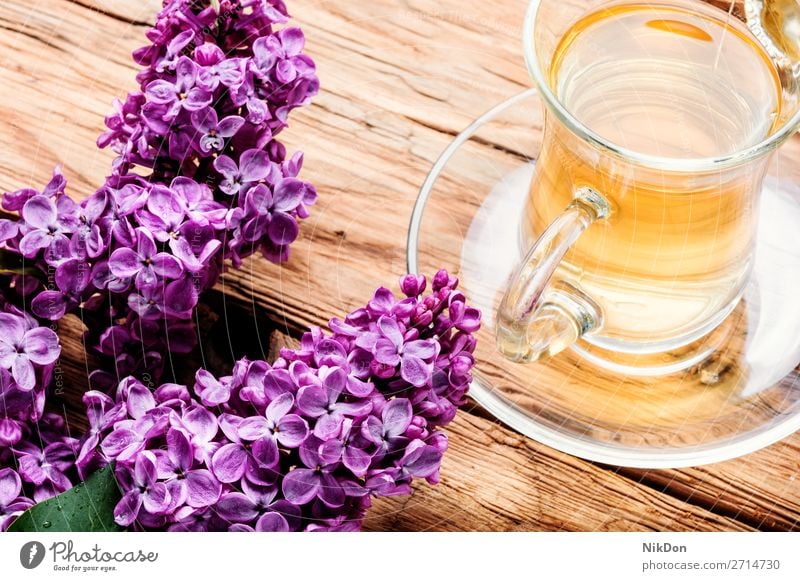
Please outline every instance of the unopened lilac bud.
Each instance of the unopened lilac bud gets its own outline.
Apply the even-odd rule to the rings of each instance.
[[[474,361],[472,357],[468,355],[458,355],[451,360],[451,375],[457,377],[466,377],[474,365]]]
[[[432,323],[434,316],[432,312],[426,305],[419,303],[416,307],[412,319],[413,323],[418,326],[422,327],[426,327]]]
[[[446,270],[439,270],[433,278],[432,283],[432,287],[435,293],[447,286],[450,281],[450,276]]]
[[[408,274],[401,278],[400,287],[402,292],[409,297],[414,297],[423,293],[426,286],[426,278],[421,275]]]
[[[423,439],[427,434],[427,421],[422,416],[415,416],[406,431],[406,436],[412,439]]]

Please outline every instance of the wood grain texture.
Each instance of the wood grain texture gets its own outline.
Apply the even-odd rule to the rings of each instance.
[[[289,264],[278,266],[256,259],[247,261],[243,269],[226,274],[207,302],[209,321],[224,320],[215,330],[223,357],[236,357],[239,347],[230,336],[231,318],[253,325],[249,352],[266,356],[310,324],[318,324],[360,305],[377,284],[390,284],[405,271],[405,239],[407,224],[416,194],[430,166],[454,135],[489,107],[528,86],[519,40],[525,1],[511,0],[499,5],[471,0],[377,0],[370,3],[292,0],[288,6],[308,37],[308,50],[318,64],[323,90],[312,106],[296,113],[283,137],[289,148],[306,151],[304,178],[317,183],[321,198],[303,227]],[[450,449],[443,463],[441,486],[418,485],[412,497],[377,500],[365,523],[372,530],[800,530],[800,439],[798,435],[742,459],[690,470],[636,470],[611,468],[576,459],[521,437],[473,407],[462,412],[450,428]],[[0,168],[0,191],[44,184],[55,164],[62,164],[73,195],[85,196],[103,181],[113,155],[93,146],[113,99],[136,87],[130,51],[145,43],[144,31],[161,4],[156,0],[45,0],[32,4],[17,0],[0,3],[0,123],[4,136]],[[75,413],[92,362],[80,343],[80,321],[68,320],[59,329],[65,344],[65,392],[54,402]]]

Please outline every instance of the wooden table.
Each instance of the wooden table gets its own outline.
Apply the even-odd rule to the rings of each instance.
[[[283,137],[289,147],[306,151],[304,177],[317,184],[321,198],[305,223],[289,264],[278,266],[253,258],[241,270],[228,273],[208,300],[210,321],[219,316],[223,299],[237,337],[218,333],[222,351],[267,354],[310,324],[320,324],[363,303],[378,284],[392,285],[405,270],[405,238],[408,219],[418,190],[433,161],[454,136],[484,110],[528,86],[519,40],[525,1],[507,0],[501,3],[454,0],[375,0],[368,2],[289,0],[289,8],[308,36],[308,52],[316,59],[323,89],[313,106],[297,113]],[[417,485],[413,496],[378,500],[365,522],[367,530],[614,530],[672,530],[687,531],[800,529],[800,433],[748,457],[701,468],[678,470],[619,469],[573,458],[532,441],[499,424],[479,408],[469,405],[449,427],[450,449],[443,462],[440,486]],[[143,34],[160,6],[159,0],[14,0],[0,3],[0,53],[2,60],[0,115],[4,146],[0,162],[0,191],[46,184],[53,166],[61,163],[74,195],[85,196],[101,183],[113,154],[93,146],[112,101],[134,87],[135,66],[129,52],[145,43]],[[92,359],[82,351],[77,329],[63,329],[70,382],[61,404],[72,410],[86,384],[85,369]],[[260,341],[241,347],[240,328],[261,328]]]

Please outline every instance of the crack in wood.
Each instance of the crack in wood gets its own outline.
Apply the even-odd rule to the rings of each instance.
[[[771,513],[771,521],[763,514],[746,512],[742,506],[737,507],[729,502],[722,500],[720,496],[714,496],[696,487],[691,487],[670,477],[668,472],[655,470],[644,470],[611,466],[599,463],[593,463],[594,465],[666,495],[706,510],[712,513],[732,519],[752,528],[763,531],[788,531],[797,530],[797,520],[790,522],[778,519]]]
[[[13,33],[19,34],[43,44],[48,47],[57,50],[61,52],[66,52],[62,48],[57,45],[50,42],[35,34],[24,29],[20,29],[0,23],[0,29],[9,31]]]
[[[66,0],[66,2],[74,4],[90,11],[113,19],[132,26],[147,27],[151,27],[154,23],[144,20],[140,20],[127,18],[124,16],[104,9],[94,4],[87,4],[78,0]]]

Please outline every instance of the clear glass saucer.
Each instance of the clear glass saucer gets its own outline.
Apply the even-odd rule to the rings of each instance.
[[[494,315],[512,270],[522,259],[519,236],[524,201],[542,139],[543,109],[536,90],[530,89],[494,107],[457,136],[434,165],[421,190],[410,223],[407,257],[410,272],[429,272],[442,267],[458,275],[469,300],[484,311],[484,320],[476,353],[477,362],[471,396],[502,422],[535,440],[572,455],[607,464],[644,468],[672,468],[706,464],[744,455],[782,439],[800,428],[800,299],[800,137],[794,136],[776,153],[764,183],[753,277],[738,307],[715,332],[678,352],[643,356],[602,354],[585,342],[545,362],[520,364],[507,361],[495,348]]]

